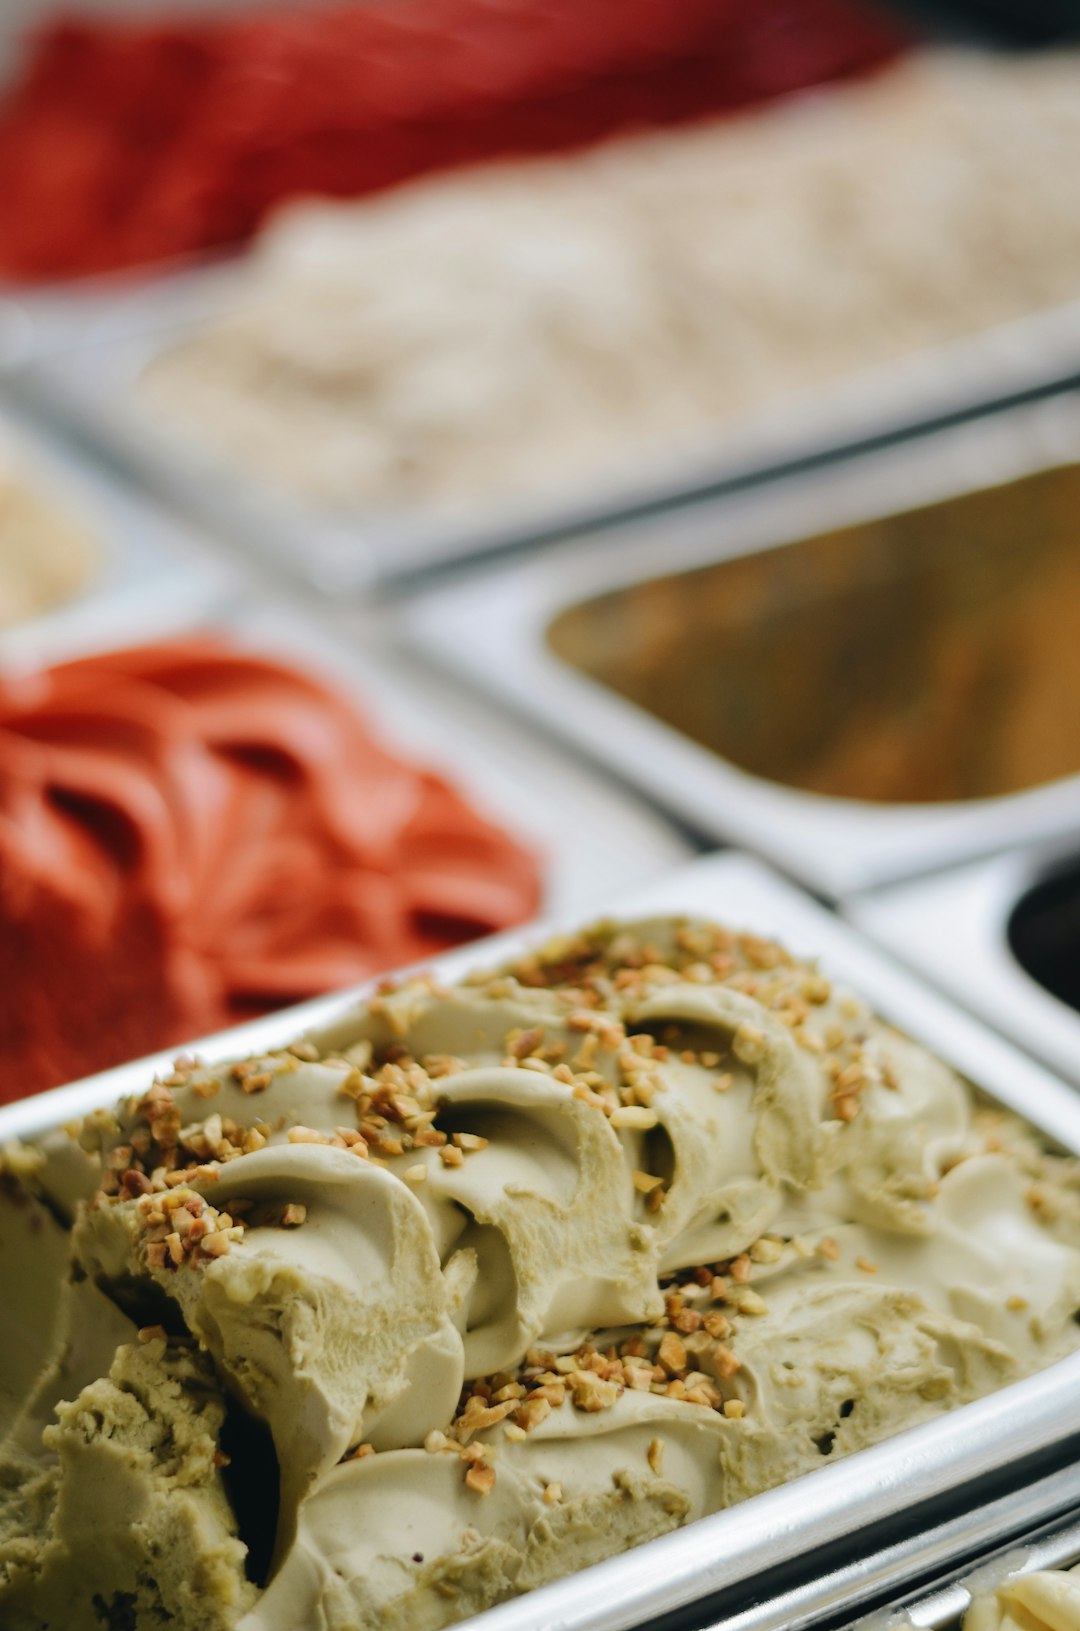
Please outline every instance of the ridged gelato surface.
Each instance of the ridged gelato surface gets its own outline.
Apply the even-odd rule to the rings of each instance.
[[[39,673],[0,678],[0,974],[7,996],[0,1019],[0,1103],[429,956],[463,940],[523,921],[536,912],[540,891],[537,862],[527,850],[472,807],[448,781],[401,756],[369,727],[352,702],[294,666],[211,637],[191,637],[80,659]]]
[[[1075,1159],[1045,1152],[1033,1132],[775,942],[694,920],[596,925],[447,989],[426,976],[383,989],[363,1007],[283,1051],[213,1067],[185,1057],[171,1074],[77,1130],[87,1177],[72,1219],[70,1295],[103,1297],[129,1324],[108,1366],[69,1365],[59,1406],[57,1358],[16,1416],[0,1474],[0,1621],[12,1631],[41,1631],[61,1605],[70,1629],[175,1624],[177,1631],[280,1631],[283,1626],[437,1628],[799,1475],[985,1394],[1070,1352],[1080,1337],[1080,1173]],[[71,1204],[70,1132],[18,1157],[24,1187]],[[105,1480],[114,1480],[135,1517],[87,1561]],[[175,1548],[161,1574],[157,1540],[172,1511]],[[164,1460],[156,1434],[163,1414],[177,1423]],[[196,1576],[206,1583],[196,1609],[180,1592]]]

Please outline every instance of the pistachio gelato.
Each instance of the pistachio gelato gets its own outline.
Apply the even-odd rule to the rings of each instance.
[[[1045,1150],[1024,1124],[979,1100],[952,1072],[773,942],[698,922],[665,920],[590,928],[449,988],[413,977],[284,1051],[212,1067],[186,1057],[142,1094],[87,1120],[35,1150],[8,1152],[26,1203],[48,1211],[47,1262],[67,1275],[56,1310],[37,1335],[40,1381],[25,1358],[3,1385],[13,1402],[0,1471],[0,1621],[10,1631],[173,1626],[178,1631],[280,1631],[284,1626],[436,1628],[745,1498],[991,1391],[1060,1357],[1080,1341],[1080,1166]]]

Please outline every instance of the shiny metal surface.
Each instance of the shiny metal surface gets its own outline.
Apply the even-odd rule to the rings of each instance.
[[[885,1631],[903,1613],[917,1628],[933,1631],[953,1625],[969,1604],[973,1591],[998,1583],[1006,1572],[1061,1566],[1080,1555],[1080,1468],[1071,1466],[992,1501],[913,1534],[877,1552],[828,1570],[773,1598],[715,1620],[701,1620],[701,1631],[797,1631],[828,1621],[842,1631]],[[880,1605],[855,1620],[851,1619],[869,1601]],[[914,1591],[907,1589],[916,1571],[925,1583]]]
[[[1009,945],[1007,930],[1010,915],[1022,896],[1059,863],[1080,856],[1080,811],[1072,835],[1057,844],[1026,849],[902,885],[849,898],[840,905],[846,918],[1003,1034],[1080,1088],[1080,1014],[1040,985],[1018,962]]]
[[[885,1631],[899,1619],[920,1631],[959,1631],[960,1622],[975,1595],[992,1592],[1009,1577],[1044,1569],[1067,1569],[1080,1562],[1080,1518],[1077,1514],[1076,1498],[1080,1496],[1080,1473],[1072,1468],[1035,1488],[1017,1491],[980,1515],[980,1528],[992,1535],[991,1521],[998,1519],[1002,1524],[1001,1534],[1009,1535],[1008,1543],[981,1550],[972,1562],[918,1591],[902,1593],[885,1606],[852,1622],[847,1622],[837,1631]],[[1060,1518],[1038,1521],[1031,1527],[1031,1518],[1045,1517],[1045,1505],[1052,1484],[1056,1494],[1073,1494],[1071,1509]]]
[[[1038,1454],[1059,1456],[1080,1431],[1080,1352],[992,1396],[789,1484],[480,1616],[470,1623],[485,1631],[627,1631],[718,1593],[753,1584],[764,1606],[778,1595],[769,1582],[778,1569],[804,1568],[803,1596],[769,1609],[774,1618],[746,1622],[745,1631],[772,1631],[802,1622],[789,1613],[818,1614],[891,1566],[890,1581],[917,1570],[923,1557],[920,1512],[950,1502],[955,1526],[938,1535],[932,1559],[968,1553],[986,1537],[987,1519],[968,1509],[978,1481],[1009,1474]],[[817,956],[830,975],[859,989],[884,1015],[946,1058],[993,1098],[1027,1116],[1053,1140],[1080,1154],[1080,1097],[866,943],[854,931],[753,859],[731,854],[710,856],[608,903],[614,914],[688,911],[782,937],[796,952]],[[0,1110],[0,1140],[30,1136],[139,1088],[170,1056],[160,1055]],[[339,1015],[362,991],[332,996],[206,1039],[195,1048],[211,1060],[282,1043]],[[476,945],[437,961],[439,973],[450,979],[516,948],[540,932],[536,928]],[[1061,1511],[1076,1491],[1046,1478],[1027,1498],[1032,1521]],[[846,1575],[829,1574],[816,1558],[840,1543],[856,1554]],[[881,1530],[895,1523],[900,1549],[883,1565]]]
[[[783,467],[1030,393],[1080,381],[1080,301],[1035,314],[931,351],[908,356],[863,377],[842,379],[710,429],[706,426],[677,445],[567,488],[555,470],[550,483],[530,498],[482,500],[448,509],[426,506],[336,514],[305,506],[285,493],[270,494],[150,410],[137,393],[138,376],[157,351],[240,299],[231,262],[195,261],[179,271],[160,267],[151,277],[123,275],[0,298],[0,371],[21,391],[129,465],[132,471],[281,571],[330,593],[362,595],[381,584],[405,581],[435,565],[504,550],[681,500],[687,494],[770,474]]]
[[[414,599],[400,614],[415,655],[444,666],[568,740],[707,833],[751,847],[822,894],[837,898],[1061,833],[1080,823],[1080,776],[1071,776],[1003,796],[920,804],[871,803],[800,791],[742,770],[557,656],[546,638],[553,622],[568,609],[613,591],[785,545],[797,551],[799,539],[902,512],[1080,460],[1080,393],[1007,412],[776,482],[767,490],[733,496],[575,541],[544,555],[478,571]]]

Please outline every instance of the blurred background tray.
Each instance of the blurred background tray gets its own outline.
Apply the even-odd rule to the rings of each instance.
[[[138,389],[139,376],[164,347],[235,306],[236,265],[228,261],[146,281],[127,278],[53,296],[45,294],[0,302],[0,364],[7,357],[10,387],[151,487],[276,571],[330,594],[362,597],[381,585],[405,586],[449,562],[510,551],[747,486],[859,450],[1080,382],[1080,303],[1033,315],[929,353],[910,356],[863,378],[841,380],[685,439],[682,446],[632,458],[619,472],[601,468],[589,482],[568,483],[553,468],[548,492],[527,500],[499,500],[441,511],[435,506],[357,513],[320,509],[254,480],[155,408]]]
[[[773,484],[769,491],[728,498],[453,580],[400,606],[409,646],[615,771],[706,833],[754,848],[826,896],[838,897],[1072,829],[1080,814],[1076,735],[1057,731],[1071,656],[1080,646],[1080,598],[1067,583],[1077,560],[1072,531],[1080,473],[1080,396],[1070,393]],[[1021,765],[1009,745],[1027,750],[1029,733],[1046,755]]]

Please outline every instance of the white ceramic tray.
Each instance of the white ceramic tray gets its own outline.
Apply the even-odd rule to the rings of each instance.
[[[756,1593],[758,1625],[777,1631],[791,1620],[762,1618],[787,1570],[803,1567],[802,1613],[835,1607],[838,1575],[825,1565],[831,1548],[843,1543],[857,1551],[845,1574],[856,1597],[862,1564],[883,1527],[892,1523],[908,1534],[928,1528],[923,1514],[947,1498],[957,1508],[951,1555],[970,1553],[972,1535],[983,1531],[970,1495],[992,1476],[1011,1478],[1034,1455],[1063,1454],[1080,1431],[1076,1402],[1080,1371],[1080,1352],[1000,1392],[791,1483],[479,1616],[471,1623],[480,1631],[624,1631],[741,1587]],[[780,937],[799,953],[817,955],[828,974],[859,989],[884,1015],[951,1062],[990,1096],[1025,1115],[1062,1146],[1080,1153],[1080,1097],[863,942],[855,932],[751,859],[731,855],[706,858],[643,889],[626,889],[607,904],[614,913],[684,912],[707,915]],[[0,1110],[0,1138],[29,1137],[145,1086],[153,1071],[168,1067],[170,1055],[158,1055]],[[209,1061],[278,1045],[340,1016],[359,991],[318,1000],[192,1044]],[[453,978],[535,938],[536,930],[512,933],[451,954],[434,964],[442,977]],[[1043,1479],[1030,1499],[1048,1515],[1062,1510],[1060,1480],[1050,1489]],[[723,1625],[709,1606],[680,1623]],[[908,1578],[919,1566],[919,1543],[911,1541],[904,1570]]]
[[[823,895],[837,898],[1066,831],[1080,823],[1080,775],[1007,796],[934,804],[877,804],[802,792],[743,771],[559,658],[546,641],[548,629],[561,612],[607,592],[812,537],[819,533],[926,505],[1080,459],[1080,392],[1011,410],[783,480],[756,492],[732,496],[569,542],[540,556],[477,570],[416,597],[399,610],[405,639],[417,658],[435,662],[566,739],[705,832],[755,850]]]

